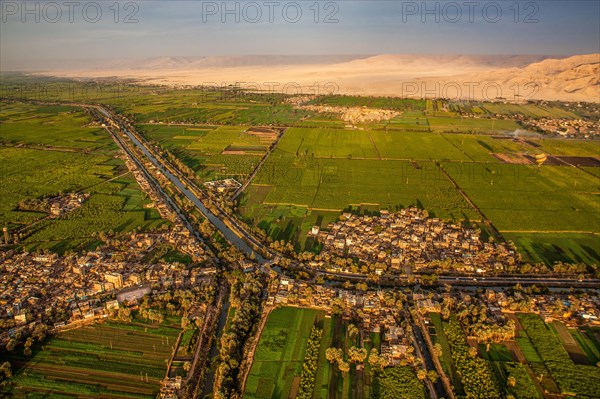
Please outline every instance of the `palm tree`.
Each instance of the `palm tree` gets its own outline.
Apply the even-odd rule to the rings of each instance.
[[[342,373],[345,376],[348,371],[350,370],[350,366],[349,363],[342,360],[341,359],[338,363],[338,367],[339,369]]]
[[[443,352],[441,344],[437,343],[436,343],[433,348],[433,354],[438,358],[442,356]]]
[[[183,366],[183,368],[185,372],[189,372],[191,368],[191,362],[187,361],[186,361]]]

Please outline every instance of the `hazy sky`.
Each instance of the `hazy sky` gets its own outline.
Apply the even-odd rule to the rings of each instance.
[[[600,1],[517,1],[512,0],[484,1],[299,1],[171,1],[164,0],[121,2],[100,0],[93,2],[70,0],[21,2],[1,0],[0,54],[1,70],[56,66],[49,60],[59,60],[62,66],[79,59],[138,57],[269,54],[370,54],[393,53],[460,54],[529,54],[562,55],[600,52]]]

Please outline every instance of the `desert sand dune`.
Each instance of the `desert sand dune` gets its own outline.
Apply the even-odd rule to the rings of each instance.
[[[148,84],[173,85],[226,85],[239,83],[241,87],[251,87],[266,90],[285,91],[289,93],[324,94],[333,90],[337,93],[344,94],[421,97],[445,97],[449,98],[521,101],[529,99],[600,102],[600,54],[579,55],[570,57],[516,56],[419,55],[397,54],[369,56],[247,56],[225,57],[167,57],[138,60],[123,60],[104,63],[105,68],[82,68],[75,70],[50,70],[41,74],[77,78],[125,78]]]

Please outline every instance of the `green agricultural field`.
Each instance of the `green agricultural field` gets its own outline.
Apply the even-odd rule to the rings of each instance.
[[[325,229],[329,223],[337,221],[340,215],[339,210],[330,211],[313,209],[309,211],[308,207],[289,205],[266,205],[262,203],[273,186],[264,186],[252,185],[240,202],[244,218],[251,224],[256,225],[262,229],[274,240],[281,240],[294,243],[298,249],[309,251],[318,249],[318,243],[307,234],[314,225]]]
[[[35,348],[33,356],[29,359],[19,354],[12,354],[10,360],[16,375],[11,381],[13,388],[8,387],[4,393],[17,398],[32,398],[58,391],[68,395],[90,398],[155,398],[166,370],[166,361],[171,355],[171,347],[180,332],[180,328],[164,326],[158,327],[150,325],[115,322],[106,322],[61,333],[40,347]]]
[[[571,395],[575,394],[579,397],[586,398],[598,398],[597,383],[600,379],[600,368],[595,366],[577,365],[573,362],[564,348],[559,339],[548,327],[538,315],[530,314],[518,314],[519,319],[543,363],[547,368],[558,385],[562,393]]]
[[[157,212],[152,210],[144,210],[126,211],[126,201],[132,197],[124,198],[117,193],[117,195],[106,195],[100,194],[94,195],[80,208],[71,212],[60,219],[44,221],[28,229],[31,234],[22,243],[30,250],[49,248],[55,251],[61,252],[67,249],[77,248],[95,241],[96,233],[105,232],[112,230],[117,232],[134,231],[138,228],[145,229],[155,229],[166,223]]]
[[[580,365],[595,365],[595,363],[591,362],[586,353],[580,344],[575,338],[572,333],[573,330],[569,329],[565,324],[559,321],[555,321],[548,325],[550,329],[556,336],[575,364]]]
[[[495,133],[512,132],[522,128],[515,121],[507,119],[475,118],[464,118],[449,116],[428,116],[428,122],[431,130],[435,132],[454,132],[477,133]]]
[[[247,126],[268,125],[291,126],[240,201],[241,217],[266,230],[272,238],[293,241],[298,249],[317,250],[306,234],[312,222],[335,220],[335,214],[347,208],[392,209],[414,205],[421,206],[437,217],[458,221],[482,219],[435,163],[440,163],[460,187],[506,239],[513,240],[527,261],[599,263],[600,248],[598,244],[600,168],[556,166],[508,165],[492,154],[500,154],[517,160],[524,155],[543,153],[550,155],[600,157],[600,149],[596,141],[547,138],[527,133],[511,138],[497,136],[520,129],[512,119],[495,119],[495,115],[568,118],[591,117],[572,107],[554,103],[511,104],[470,101],[422,100],[351,96],[319,96],[312,100],[312,104],[382,108],[400,111],[398,116],[388,121],[360,124],[363,130],[347,129],[338,115],[296,109],[280,94],[212,88],[175,89],[167,87],[75,82],[59,79],[13,75],[3,78],[3,95],[43,100],[104,103],[133,118],[147,137],[156,141],[196,172],[199,182],[229,177],[244,181],[264,156],[268,144],[245,132]],[[30,150],[48,147],[68,159],[55,161],[47,150],[43,159],[86,172],[68,179],[94,181],[111,178],[124,171],[118,160],[112,159],[117,149],[111,138],[96,126],[89,126],[85,112],[69,106],[38,106],[6,102],[0,111],[2,144],[26,146]],[[9,188],[7,200],[0,208],[0,220],[14,229],[41,219],[45,214],[17,210],[20,189]],[[130,207],[128,199],[121,210],[116,198],[109,201],[114,212],[128,210],[127,220],[114,213],[114,230],[156,226],[156,213]],[[43,174],[49,186],[61,186],[66,177],[57,169],[55,179],[47,174],[53,169],[38,168],[39,158],[32,152],[21,157],[21,167]],[[37,248],[83,248],[90,244],[89,236],[58,247],[53,238],[60,234],[37,232]],[[21,185],[38,197],[47,192],[28,177]],[[13,165],[2,163],[2,179],[12,173]],[[128,186],[121,192],[111,188],[107,194],[128,197]],[[89,157],[83,160],[72,159],[82,152]],[[474,114],[482,117],[472,118],[463,115]],[[74,187],[86,186],[77,182]]]
[[[509,348],[503,344],[491,343],[489,347],[485,344],[479,344],[479,354],[488,361],[492,368],[501,387],[506,394],[511,394],[518,399],[542,399],[542,396],[528,371],[528,366],[523,364],[517,363],[515,357]],[[515,378],[515,386],[510,386],[507,382],[509,377]]]
[[[278,145],[278,150],[295,155],[304,155],[319,158],[377,159],[432,160],[470,160],[465,154],[454,146],[449,144],[442,135],[429,133],[369,130],[358,130],[289,128]]]
[[[487,162],[502,163],[504,162],[491,154],[503,154],[512,157],[519,155],[533,155],[541,153],[557,156],[567,156],[600,157],[600,148],[598,143],[589,140],[542,139],[531,137],[515,137],[466,134],[444,134],[444,137],[467,156],[471,160],[477,162]],[[587,169],[598,170],[599,168],[589,168]]]
[[[349,158],[379,158],[376,148],[370,138],[370,132],[365,131],[315,128],[311,129],[307,128],[290,128],[285,133],[278,146],[279,151],[293,155],[305,155],[317,157]]]
[[[471,207],[433,162],[426,162],[332,159],[320,159],[303,156],[295,156],[277,150],[269,158],[253,182],[257,184],[272,186],[262,203],[269,205],[289,205],[302,206],[320,210],[341,210],[351,206],[366,204],[374,205],[393,210],[414,205],[422,206],[436,216],[455,220],[476,219],[477,215]]]
[[[600,360],[600,344],[597,340],[592,330],[588,327],[583,329],[574,329],[570,330],[571,334],[576,341],[579,346],[585,353],[591,364],[597,364]]]
[[[353,130],[318,128],[289,128],[240,202],[241,215],[249,222],[262,228],[273,238],[294,242],[297,249],[305,249],[304,238],[310,226],[304,217],[317,211],[338,212],[349,207],[369,206],[391,210],[412,205],[421,206],[437,217],[454,220],[479,220],[480,216],[438,167],[438,162],[463,191],[505,237],[514,241],[527,260],[552,263],[559,260],[573,262],[598,263],[600,250],[595,236],[598,232],[600,209],[596,196],[600,189],[600,180],[591,172],[569,167],[506,164],[492,154],[501,154],[514,158],[541,153],[560,156],[579,154],[593,157],[596,143],[526,137],[510,138],[481,134],[451,134],[394,130],[375,125],[377,129]],[[424,116],[421,111],[406,111],[413,123]],[[474,119],[484,129],[491,119]],[[446,115],[442,119],[465,120]],[[499,126],[512,121],[499,120]]]
[[[378,378],[378,389],[373,392],[370,398],[379,399],[424,399],[428,397],[426,392],[424,383],[417,378],[416,373],[410,366],[398,366],[396,367],[389,367],[385,369]]]
[[[321,344],[319,351],[318,365],[316,373],[313,397],[313,399],[320,399],[328,397],[331,368],[326,358],[326,350],[332,346],[333,332],[333,324],[331,318],[324,318],[323,323],[323,330]]]
[[[543,397],[536,387],[536,385],[529,374],[525,365],[513,362],[495,362],[495,368],[498,372],[497,377],[506,391],[511,393],[517,399],[543,399]],[[514,378],[516,383],[514,387],[510,387],[507,382],[509,377]]]
[[[600,247],[598,233],[592,234],[570,233],[507,233],[505,231],[502,235],[507,240],[513,241],[525,259],[535,263],[540,262],[548,264],[552,264],[558,261],[567,262],[582,262],[586,264],[600,264]]]
[[[595,176],[600,178],[600,167],[581,167],[581,169]]]
[[[451,144],[465,154],[468,159],[475,162],[492,163],[502,163],[502,161],[491,154],[499,154],[514,155],[526,153],[531,153],[535,154],[543,151],[535,148],[522,141],[504,137],[468,134],[444,134],[443,137]]]
[[[302,369],[304,354],[306,350],[306,343],[316,318],[320,312],[316,310],[286,307],[276,309],[271,313],[262,333],[256,350],[252,367],[246,385],[244,397],[250,399],[287,398],[294,384],[298,384]]]
[[[0,142],[9,145],[22,145],[37,148],[51,148],[69,150],[86,153],[93,151],[97,154],[113,153],[118,147],[106,132],[97,126],[87,127],[90,121],[88,116],[79,108],[67,106],[39,106],[22,103],[12,103],[2,102],[0,109],[0,122],[2,126],[0,133]]]
[[[597,233],[600,222],[600,204],[597,197],[600,190],[600,180],[576,168],[559,166],[543,166],[504,164],[491,165],[477,164],[464,165],[444,163],[443,167],[457,183],[501,232],[522,233],[562,232],[569,233]]]
[[[557,156],[572,156],[593,157],[600,158],[600,143],[596,140],[583,140],[571,139],[567,140],[563,139],[544,139],[536,141],[540,146],[541,152]],[[600,168],[593,168],[597,170]]]
[[[306,110],[300,111],[295,109],[290,105],[279,104],[272,105],[268,95],[255,95],[254,98],[242,96],[238,98],[224,99],[219,98],[219,93],[199,90],[181,90],[165,93],[164,88],[156,88],[163,93],[155,98],[147,95],[134,96],[133,101],[115,100],[114,104],[119,111],[134,115],[137,122],[145,123],[150,121],[165,122],[205,123],[233,125],[245,124],[260,125],[270,124],[285,125],[297,123],[301,117],[307,114]]]
[[[487,360],[492,361],[510,362],[514,360],[512,355],[508,348],[505,345],[492,343],[489,347],[489,351],[486,344],[479,344],[479,352],[481,356]]]
[[[263,142],[257,137],[247,133],[248,126],[223,126],[219,127],[210,125],[186,126],[140,125],[142,133],[149,139],[157,142],[164,148],[170,151],[181,159],[183,163],[195,171],[198,178],[202,181],[233,177],[243,181],[253,170],[266,152],[270,143]],[[244,152],[233,154],[221,154],[226,150]]]
[[[314,116],[304,119],[295,125],[300,127],[315,128],[343,128],[346,126],[346,122],[341,119],[337,114],[331,113],[326,113],[322,112]]]
[[[487,102],[485,103],[478,103],[478,106],[484,111],[490,114],[515,115],[522,115],[536,118],[541,117],[574,118],[579,118],[579,116],[573,112],[555,106],[536,104],[521,104],[493,103]]]
[[[413,205],[423,207],[435,216],[455,220],[478,220],[478,215],[433,162],[424,162],[330,159],[296,157],[276,150],[267,160],[240,202],[240,210],[244,219],[262,228],[274,239],[283,239],[296,243],[301,248],[310,250],[313,246],[305,244],[306,233],[314,224],[326,228],[328,221],[335,221],[342,210],[351,207],[359,208],[363,205],[371,208],[395,210]]]
[[[428,313],[434,325],[436,335],[432,338],[434,344],[439,343],[442,348],[441,362],[444,372],[448,377],[454,387],[456,394],[463,394],[464,392],[462,384],[456,370],[452,356],[450,346],[443,327],[442,319],[440,313]]]
[[[210,154],[219,153],[225,150],[229,147],[245,147],[256,148],[256,151],[266,151],[266,146],[261,143],[258,137],[245,133],[248,128],[243,126],[236,127],[222,126],[208,132],[204,135],[198,137],[188,148],[191,150],[206,154]]]
[[[435,133],[403,132],[391,132],[377,132],[373,134],[373,140],[380,156],[384,159],[432,160],[450,160],[460,162],[470,160],[466,154],[459,148],[450,144],[442,134]]]
[[[527,361],[531,363],[535,363],[542,362],[542,360],[528,336],[526,331],[519,331],[519,335],[516,339],[516,341]]]
[[[445,333],[451,349],[451,355],[464,390],[466,397],[496,399],[502,397],[501,392],[502,389],[494,375],[492,363],[481,358],[470,354],[470,347],[466,341],[466,337],[460,323],[453,315],[448,323],[443,322],[443,329]]]
[[[80,111],[54,118],[52,123],[46,125],[33,118],[28,117],[31,113],[62,112],[60,107],[44,107],[26,104],[9,104],[10,113],[2,125],[3,139],[13,144],[22,143],[25,147],[4,146],[0,148],[1,181],[3,198],[0,207],[0,223],[12,232],[18,231],[25,235],[21,242],[28,250],[47,249],[63,252],[69,249],[84,249],[97,241],[96,235],[102,231],[133,231],[139,227],[145,230],[154,229],[166,223],[155,210],[143,207],[149,202],[120,158],[116,158],[118,152],[109,134],[96,128],[86,127],[90,120]],[[79,208],[58,218],[47,218],[47,213],[22,209],[20,204],[23,200],[40,198],[72,192],[90,193],[91,197]],[[18,136],[19,129],[5,131],[4,127],[14,123],[21,124],[21,128],[36,134]]]
[[[197,175],[200,179],[205,181],[230,177],[234,177],[239,181],[246,181],[249,175],[261,161],[261,156],[251,155],[214,155],[204,160],[202,170]]]
[[[324,318],[325,329],[321,344],[321,348],[317,371],[317,378],[313,395],[313,399],[334,398],[353,398],[362,399],[380,397],[376,395],[387,393],[391,394],[395,391],[389,387],[382,389],[379,378],[373,378],[372,368],[366,360],[363,370],[348,359],[348,351],[350,347],[364,347],[369,354],[372,347],[381,351],[381,337],[379,333],[372,333],[362,336],[362,342],[360,336],[353,337],[349,333],[350,324],[357,325],[356,321],[343,320],[340,315],[333,315],[330,319]],[[344,354],[344,360],[351,364],[349,371],[345,374],[340,372],[337,364],[332,364],[326,360],[325,350],[332,347],[341,349]],[[374,373],[381,377],[380,373]]]
[[[243,124],[258,125],[274,124],[281,125],[294,125],[302,118],[313,113],[304,110],[300,111],[283,102],[284,95],[275,93],[241,92],[239,88],[223,87],[205,87],[185,89],[162,86],[136,85],[123,82],[114,83],[98,82],[77,82],[72,80],[22,75],[3,75],[2,97],[48,101],[64,101],[88,103],[96,102],[112,106],[118,112],[132,115],[138,123],[148,122],[152,120],[159,122],[211,123],[235,125]]]
[[[423,111],[403,111],[400,115],[395,117],[388,121],[379,123],[379,127],[390,130],[407,131],[430,131],[427,117]]]

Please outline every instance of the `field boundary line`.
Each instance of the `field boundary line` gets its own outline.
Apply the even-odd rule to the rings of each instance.
[[[249,375],[254,364],[254,357],[256,349],[257,348],[261,338],[268,319],[270,314],[277,307],[267,305],[264,310],[261,316],[260,326],[259,324],[258,330],[246,353],[247,357],[243,360],[249,364],[244,368],[244,373],[240,383],[240,391],[243,395],[245,392],[245,388]],[[281,362],[279,359],[277,362]]]
[[[449,174],[448,174],[440,163],[436,162],[436,164],[442,172],[462,195],[469,204],[473,207],[475,211],[481,215],[482,219],[487,226],[500,238],[504,239],[502,235],[485,215],[481,209],[473,202],[467,194]]]
[[[254,178],[258,173],[264,164],[271,154],[278,146],[279,142],[284,135],[287,129],[283,129],[279,134],[277,138],[270,146],[260,161],[241,187],[237,190],[233,194],[230,199],[234,201],[238,198],[240,194],[244,192],[252,182]]]
[[[382,160],[381,154],[372,136],[369,131],[368,135],[371,142],[374,148],[378,155],[380,161],[381,160]]]
[[[470,155],[461,148],[460,148],[453,142],[448,139],[444,133],[439,133],[440,135],[441,136],[454,147],[457,149],[466,156],[473,162],[476,162]]]

